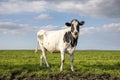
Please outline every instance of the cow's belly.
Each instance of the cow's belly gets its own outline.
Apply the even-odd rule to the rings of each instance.
[[[50,52],[59,52],[60,51],[57,47],[53,46],[51,46],[49,45],[48,47],[48,44],[45,48]]]
[[[46,42],[44,45],[45,48],[50,52],[59,52],[60,51],[59,44],[60,43],[52,43]]]

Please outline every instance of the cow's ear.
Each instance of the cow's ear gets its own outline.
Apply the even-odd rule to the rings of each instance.
[[[79,22],[79,25],[84,25],[84,23],[86,22],[83,21]]]
[[[71,23],[67,22],[64,24],[69,27],[71,26]]]

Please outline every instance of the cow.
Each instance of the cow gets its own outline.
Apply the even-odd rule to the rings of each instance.
[[[40,57],[40,66],[42,66],[42,59],[44,58],[46,65],[49,68],[50,67],[47,60],[46,55],[46,51],[53,52],[60,52],[61,54],[61,60],[60,71],[64,70],[63,69],[63,66],[65,58],[65,53],[71,54],[70,55],[70,59],[71,71],[74,71],[73,62],[74,56],[74,52],[77,45],[79,34],[79,30],[80,32],[79,28],[81,28],[78,26],[82,26],[84,23],[84,21],[79,22],[77,19],[73,19],[70,23],[68,22],[65,23],[65,24],[67,27],[65,29],[53,31],[41,30],[37,32],[37,40],[39,45],[40,45],[42,53]],[[37,49],[34,51],[37,52]]]

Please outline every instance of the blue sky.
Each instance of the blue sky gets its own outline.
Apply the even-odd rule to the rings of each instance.
[[[81,49],[84,50],[88,49],[101,50],[120,50],[120,5],[120,0],[0,0],[0,50],[5,49],[35,49],[36,45],[36,32],[42,29],[49,30],[57,30],[65,28],[65,22],[69,22],[73,19],[77,19],[80,21],[85,21],[85,25],[81,27],[77,49]]]

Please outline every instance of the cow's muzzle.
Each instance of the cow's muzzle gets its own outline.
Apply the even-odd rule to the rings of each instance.
[[[78,32],[74,32],[74,35],[78,35]]]

